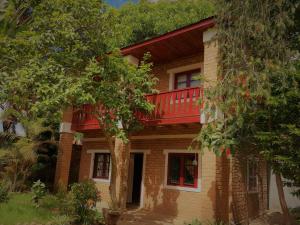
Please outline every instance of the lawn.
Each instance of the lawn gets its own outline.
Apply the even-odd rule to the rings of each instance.
[[[46,209],[40,208],[35,207],[31,200],[32,195],[27,193],[15,193],[10,195],[10,200],[6,203],[0,204],[0,225],[14,225],[20,223],[30,223],[28,222],[42,223],[44,224],[52,220],[55,215],[56,214]]]

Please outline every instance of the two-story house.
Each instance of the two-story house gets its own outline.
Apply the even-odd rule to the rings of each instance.
[[[146,125],[142,131],[136,133],[132,138],[132,148],[129,172],[129,184],[128,203],[136,206],[150,213],[157,213],[170,220],[174,224],[184,224],[178,221],[190,221],[195,218],[202,220],[210,220],[219,219],[225,221],[233,220],[237,222],[245,221],[247,217],[254,218],[263,212],[267,207],[267,168],[266,163],[258,158],[250,158],[240,159],[230,156],[217,157],[213,152],[205,150],[203,155],[198,149],[187,150],[193,140],[207,121],[201,115],[201,107],[198,103],[199,98],[205,98],[204,90],[211,87],[217,79],[218,63],[218,45],[215,38],[216,32],[214,18],[207,18],[196,23],[121,49],[123,55],[137,65],[147,51],[151,53],[153,65],[153,72],[159,80],[157,88],[161,93],[147,97],[155,106],[154,112],[145,119]],[[102,194],[102,202],[108,204],[110,200],[109,192],[110,174],[110,155],[107,144],[95,118],[88,114],[88,105],[86,111],[74,112],[70,109],[64,113],[61,129],[60,150],[58,158],[56,177],[56,183],[67,184],[74,181],[74,176],[80,181],[86,179],[94,179]],[[73,147],[73,131],[79,131],[84,133],[83,143],[81,151]],[[204,81],[199,81],[198,76],[204,76]]]

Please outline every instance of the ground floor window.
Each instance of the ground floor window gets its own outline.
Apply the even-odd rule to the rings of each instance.
[[[249,158],[247,161],[247,188],[248,192],[257,192],[258,190],[258,160],[255,158]]]
[[[109,179],[110,161],[110,154],[108,153],[95,153],[94,160],[93,177],[94,178],[105,179]]]
[[[168,173],[167,184],[169,185],[185,187],[192,187],[197,188],[198,184],[198,154],[190,153],[169,153],[168,156]]]

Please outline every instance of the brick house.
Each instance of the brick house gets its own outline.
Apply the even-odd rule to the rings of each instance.
[[[215,39],[214,18],[207,18],[196,23],[137,44],[132,45],[121,49],[123,55],[136,65],[146,52],[150,52],[154,66],[152,71],[159,79],[157,86],[159,94],[147,97],[156,107],[154,113],[146,119],[146,127],[132,137],[132,149],[129,172],[129,184],[128,203],[149,212],[155,212],[169,218],[173,221],[190,221],[195,218],[206,220],[218,219],[226,221],[244,222],[247,217],[254,218],[263,213],[267,206],[267,166],[265,162],[256,157],[218,157],[210,151],[205,151],[203,155],[197,150],[188,151],[191,142],[207,121],[201,114],[201,108],[197,103],[199,98],[203,98],[204,90],[214,84],[217,75],[218,47]],[[66,110],[64,114],[61,129],[60,150],[57,163],[56,182],[66,185],[70,183],[87,179],[93,179],[101,191],[103,204],[107,205],[110,200],[109,193],[110,169],[110,156],[107,144],[95,119],[88,115],[88,105],[84,111],[73,113],[72,109]],[[73,131],[79,131],[84,133],[82,148],[73,147]],[[199,75],[204,77],[204,82],[197,79]]]

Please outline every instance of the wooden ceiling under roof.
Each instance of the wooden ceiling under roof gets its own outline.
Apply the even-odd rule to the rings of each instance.
[[[203,31],[214,26],[214,19],[211,17],[200,21],[194,24],[175,30],[154,38],[121,49],[122,55],[131,55],[141,60],[145,53],[149,52],[151,55],[151,59],[154,63],[158,63],[158,64],[174,60],[175,59],[191,55],[198,54],[203,51]]]

